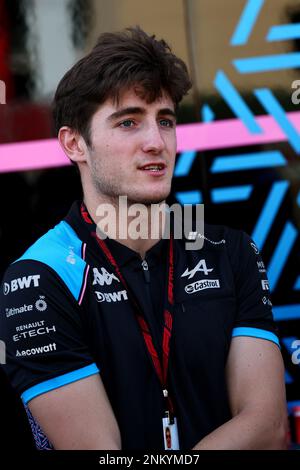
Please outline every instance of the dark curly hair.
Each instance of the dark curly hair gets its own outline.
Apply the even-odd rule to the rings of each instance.
[[[183,97],[191,87],[191,83],[186,65],[182,60],[174,55],[165,40],[157,40],[154,35],[150,36],[139,27],[132,27],[116,33],[103,33],[90,53],[77,62],[62,78],[57,88],[53,102],[53,112],[56,134],[62,126],[68,126],[79,132],[84,138],[87,144],[91,146],[90,137],[90,122],[93,115],[102,103],[109,99],[118,102],[121,92],[138,84],[137,90],[141,98],[150,103],[161,97],[163,91],[167,93],[174,103],[175,110]]]

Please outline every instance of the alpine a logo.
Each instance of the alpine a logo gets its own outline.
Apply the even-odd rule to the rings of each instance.
[[[127,291],[125,290],[121,291],[109,293],[106,293],[95,291],[95,293],[97,297],[97,301],[100,302],[118,302],[124,300],[128,300]]]
[[[201,272],[207,275],[212,271],[213,271],[213,268],[207,268],[206,262],[205,259],[201,259],[198,263],[193,269],[189,271],[188,268],[185,271],[181,276],[182,277],[186,277],[187,275],[189,280],[190,279],[194,277],[194,276],[197,272]]]
[[[220,283],[218,279],[213,279],[211,280],[200,280],[190,284],[185,287],[185,290],[187,294],[192,294],[199,291],[207,289],[216,288],[220,288]]]
[[[13,280],[8,283],[4,283],[3,289],[4,295],[7,295],[11,292],[24,289],[24,288],[28,288],[32,286],[37,287],[39,286],[39,283],[40,275],[30,275],[30,276],[19,278]]]
[[[101,270],[101,274],[97,268],[93,268],[93,272],[94,276],[93,285],[97,284],[102,286],[107,285],[111,285],[113,280],[120,282],[120,281],[113,273],[109,273],[106,269],[102,267]]]

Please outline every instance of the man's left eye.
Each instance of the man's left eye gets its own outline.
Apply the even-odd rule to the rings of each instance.
[[[174,125],[173,121],[169,119],[162,119],[159,121],[162,126],[165,127],[173,127]]]

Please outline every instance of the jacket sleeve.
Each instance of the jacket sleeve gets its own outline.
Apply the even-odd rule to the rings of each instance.
[[[272,341],[279,345],[278,334],[278,330],[273,318],[269,283],[265,266],[258,249],[252,239],[245,233],[241,231],[233,231],[233,236],[230,237],[230,250],[229,255],[233,270],[235,279],[236,294],[237,302],[237,311],[232,336],[249,336],[261,338]]]
[[[99,372],[98,367],[90,353],[85,337],[81,308],[67,286],[54,270],[42,262],[30,260],[22,260],[11,265],[7,271],[2,282],[0,294],[0,338],[5,346],[5,363],[3,367],[13,386],[20,395],[25,404],[36,396],[88,376]]]

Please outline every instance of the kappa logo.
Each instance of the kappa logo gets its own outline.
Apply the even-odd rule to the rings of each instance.
[[[11,292],[13,292],[17,290],[31,287],[33,283],[34,288],[35,287],[39,287],[39,283],[40,275],[30,275],[30,276],[19,278],[13,280],[8,283],[4,283],[3,289],[4,295],[7,295]]]
[[[118,302],[124,300],[128,300],[127,291],[125,290],[116,292],[108,293],[104,293],[96,291],[95,292],[97,299],[98,302]]]
[[[96,284],[103,286],[106,284],[107,285],[111,285],[113,280],[120,282],[120,280],[112,273],[113,274],[109,273],[108,272],[105,268],[102,267],[101,270],[101,274],[97,268],[93,268],[93,272],[94,276],[93,285],[97,285]]]
[[[181,277],[185,277],[188,276],[188,279],[192,279],[196,273],[197,272],[202,272],[206,275],[213,271],[213,268],[207,268],[206,262],[205,259],[201,259],[198,263],[193,269],[189,271],[188,268],[185,271],[181,276]]]

